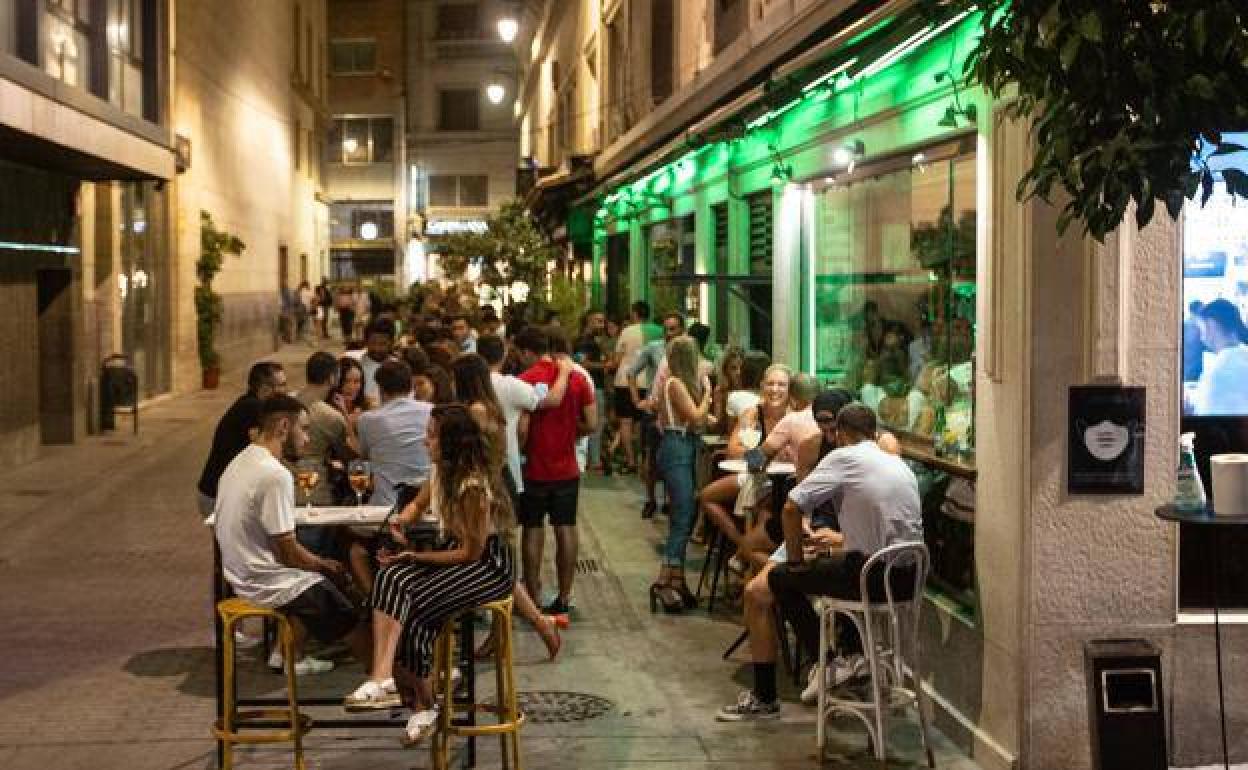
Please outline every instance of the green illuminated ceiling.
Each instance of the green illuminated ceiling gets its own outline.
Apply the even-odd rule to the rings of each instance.
[[[860,104],[881,99],[900,104],[949,86],[935,77],[939,73],[959,73],[981,25],[981,13],[962,13],[943,21],[918,25],[909,35],[898,35],[895,19],[886,19],[847,43],[846,50],[882,32],[894,39],[876,46],[868,42],[858,55],[847,55],[787,92],[794,95],[749,119],[737,136],[709,141],[629,182],[608,190],[595,214],[595,231],[601,236],[608,221],[628,220],[651,208],[664,206],[672,198],[746,163],[771,158],[779,166],[785,148],[796,146],[834,125],[858,119]]]

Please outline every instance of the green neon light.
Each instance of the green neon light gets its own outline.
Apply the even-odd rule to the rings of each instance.
[[[653,191],[658,194],[662,194],[670,188],[672,181],[672,175],[666,166],[662,170],[663,173],[657,176],[652,187]]]
[[[817,88],[826,82],[836,77],[850,68],[858,62],[858,57],[853,57],[811,82],[802,87],[802,92],[807,93]]]

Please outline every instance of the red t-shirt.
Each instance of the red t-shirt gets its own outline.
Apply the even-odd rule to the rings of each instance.
[[[594,393],[591,385],[578,373],[574,371],[569,374],[567,390],[560,406],[549,409],[539,409],[531,414],[525,448],[526,460],[523,473],[525,481],[565,481],[579,478],[580,473],[575,450],[578,419],[585,407],[594,403]],[[520,375],[519,379],[532,385],[542,383],[553,385],[558,375],[558,366],[554,361],[542,359]]]

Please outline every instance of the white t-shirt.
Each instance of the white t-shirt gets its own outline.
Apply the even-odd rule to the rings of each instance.
[[[365,396],[370,399],[375,403],[380,402],[380,390],[375,378],[376,373],[382,364],[365,353],[358,358],[363,372],[363,388]]]
[[[743,412],[757,405],[760,401],[760,397],[756,392],[748,390],[737,390],[729,393],[725,405],[725,411],[728,417],[739,419]]]
[[[262,607],[280,609],[323,578],[319,574],[286,566],[277,561],[270,544],[270,537],[295,531],[293,476],[265,447],[251,444],[230,462],[220,479],[214,510],[216,539],[220,549],[223,574],[238,596]]]
[[[518,441],[518,423],[521,413],[534,411],[546,395],[549,388],[543,383],[538,386],[534,386],[513,376],[491,371],[491,381],[505,419],[507,464],[518,492],[523,491],[521,456]]]
[[[645,328],[643,324],[634,323],[625,327],[620,333],[616,347],[616,352],[620,357],[620,363],[617,369],[614,384],[618,387],[628,388],[628,373],[646,343]]]
[[[1248,415],[1248,346],[1236,345],[1205,355],[1203,369],[1192,398],[1195,415]]]

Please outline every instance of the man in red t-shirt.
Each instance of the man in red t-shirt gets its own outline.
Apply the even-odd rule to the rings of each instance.
[[[549,614],[566,614],[577,561],[578,540],[576,526],[580,471],[577,461],[575,447],[578,436],[591,434],[596,429],[597,417],[593,387],[584,376],[574,372],[569,376],[566,393],[560,405],[534,412],[529,416],[528,429],[523,443],[526,459],[523,471],[524,485],[518,517],[523,530],[523,564],[524,582],[531,596],[540,598],[540,575],[545,537],[544,520],[548,514],[556,535],[556,563],[559,594],[545,610]],[[549,353],[549,334],[543,329],[529,326],[517,336],[514,343],[520,361],[529,368],[519,378],[532,385],[553,384],[562,367],[571,365],[557,360]]]

